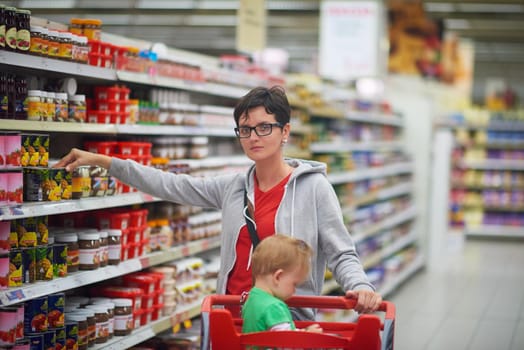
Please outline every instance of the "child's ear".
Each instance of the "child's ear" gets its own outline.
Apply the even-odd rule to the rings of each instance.
[[[284,273],[284,270],[282,269],[278,269],[272,274],[274,282],[279,282],[281,278],[283,273]]]

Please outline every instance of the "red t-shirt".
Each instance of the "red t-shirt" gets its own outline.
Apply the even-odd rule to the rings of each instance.
[[[275,215],[284,193],[284,188],[291,174],[289,174],[278,184],[266,192],[262,192],[259,188],[255,176],[255,208],[254,219],[256,223],[257,234],[261,240],[271,235],[275,234]],[[252,241],[246,224],[241,229],[236,245],[236,260],[233,268],[229,275],[226,290],[227,294],[239,295],[250,290],[252,286],[252,280],[251,267],[248,268],[249,257]]]

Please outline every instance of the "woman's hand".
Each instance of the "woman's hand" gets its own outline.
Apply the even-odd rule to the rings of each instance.
[[[376,311],[379,307],[382,302],[382,298],[380,294],[373,291],[367,290],[363,290],[353,291],[351,290],[346,292],[346,297],[357,300],[357,304],[356,304],[354,309],[359,313],[370,313]]]
[[[55,168],[60,167],[65,167],[66,171],[71,171],[80,166],[100,166],[106,169],[109,169],[111,164],[111,157],[105,155],[97,154],[85,151],[75,148],[74,148],[57,163],[54,166]]]

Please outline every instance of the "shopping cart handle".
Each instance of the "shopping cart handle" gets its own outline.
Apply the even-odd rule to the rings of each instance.
[[[286,300],[287,304],[292,307],[328,308],[337,309],[354,309],[354,308],[358,300],[341,296],[311,296],[295,295]],[[214,305],[219,305],[223,306],[232,305],[241,305],[241,297],[238,295],[218,295],[216,294],[207,296],[204,300],[201,308],[202,312],[210,312]],[[389,319],[393,320],[395,317],[395,306],[393,303],[386,301],[382,301],[377,311],[385,312],[385,319]]]

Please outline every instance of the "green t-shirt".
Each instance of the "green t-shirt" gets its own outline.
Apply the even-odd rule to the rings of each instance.
[[[294,330],[296,329],[292,316],[286,303],[261,289],[256,287],[253,287],[250,292],[247,300],[242,308],[242,315],[243,323],[242,332],[245,333],[263,331],[269,330],[276,325],[289,325],[289,329]]]

